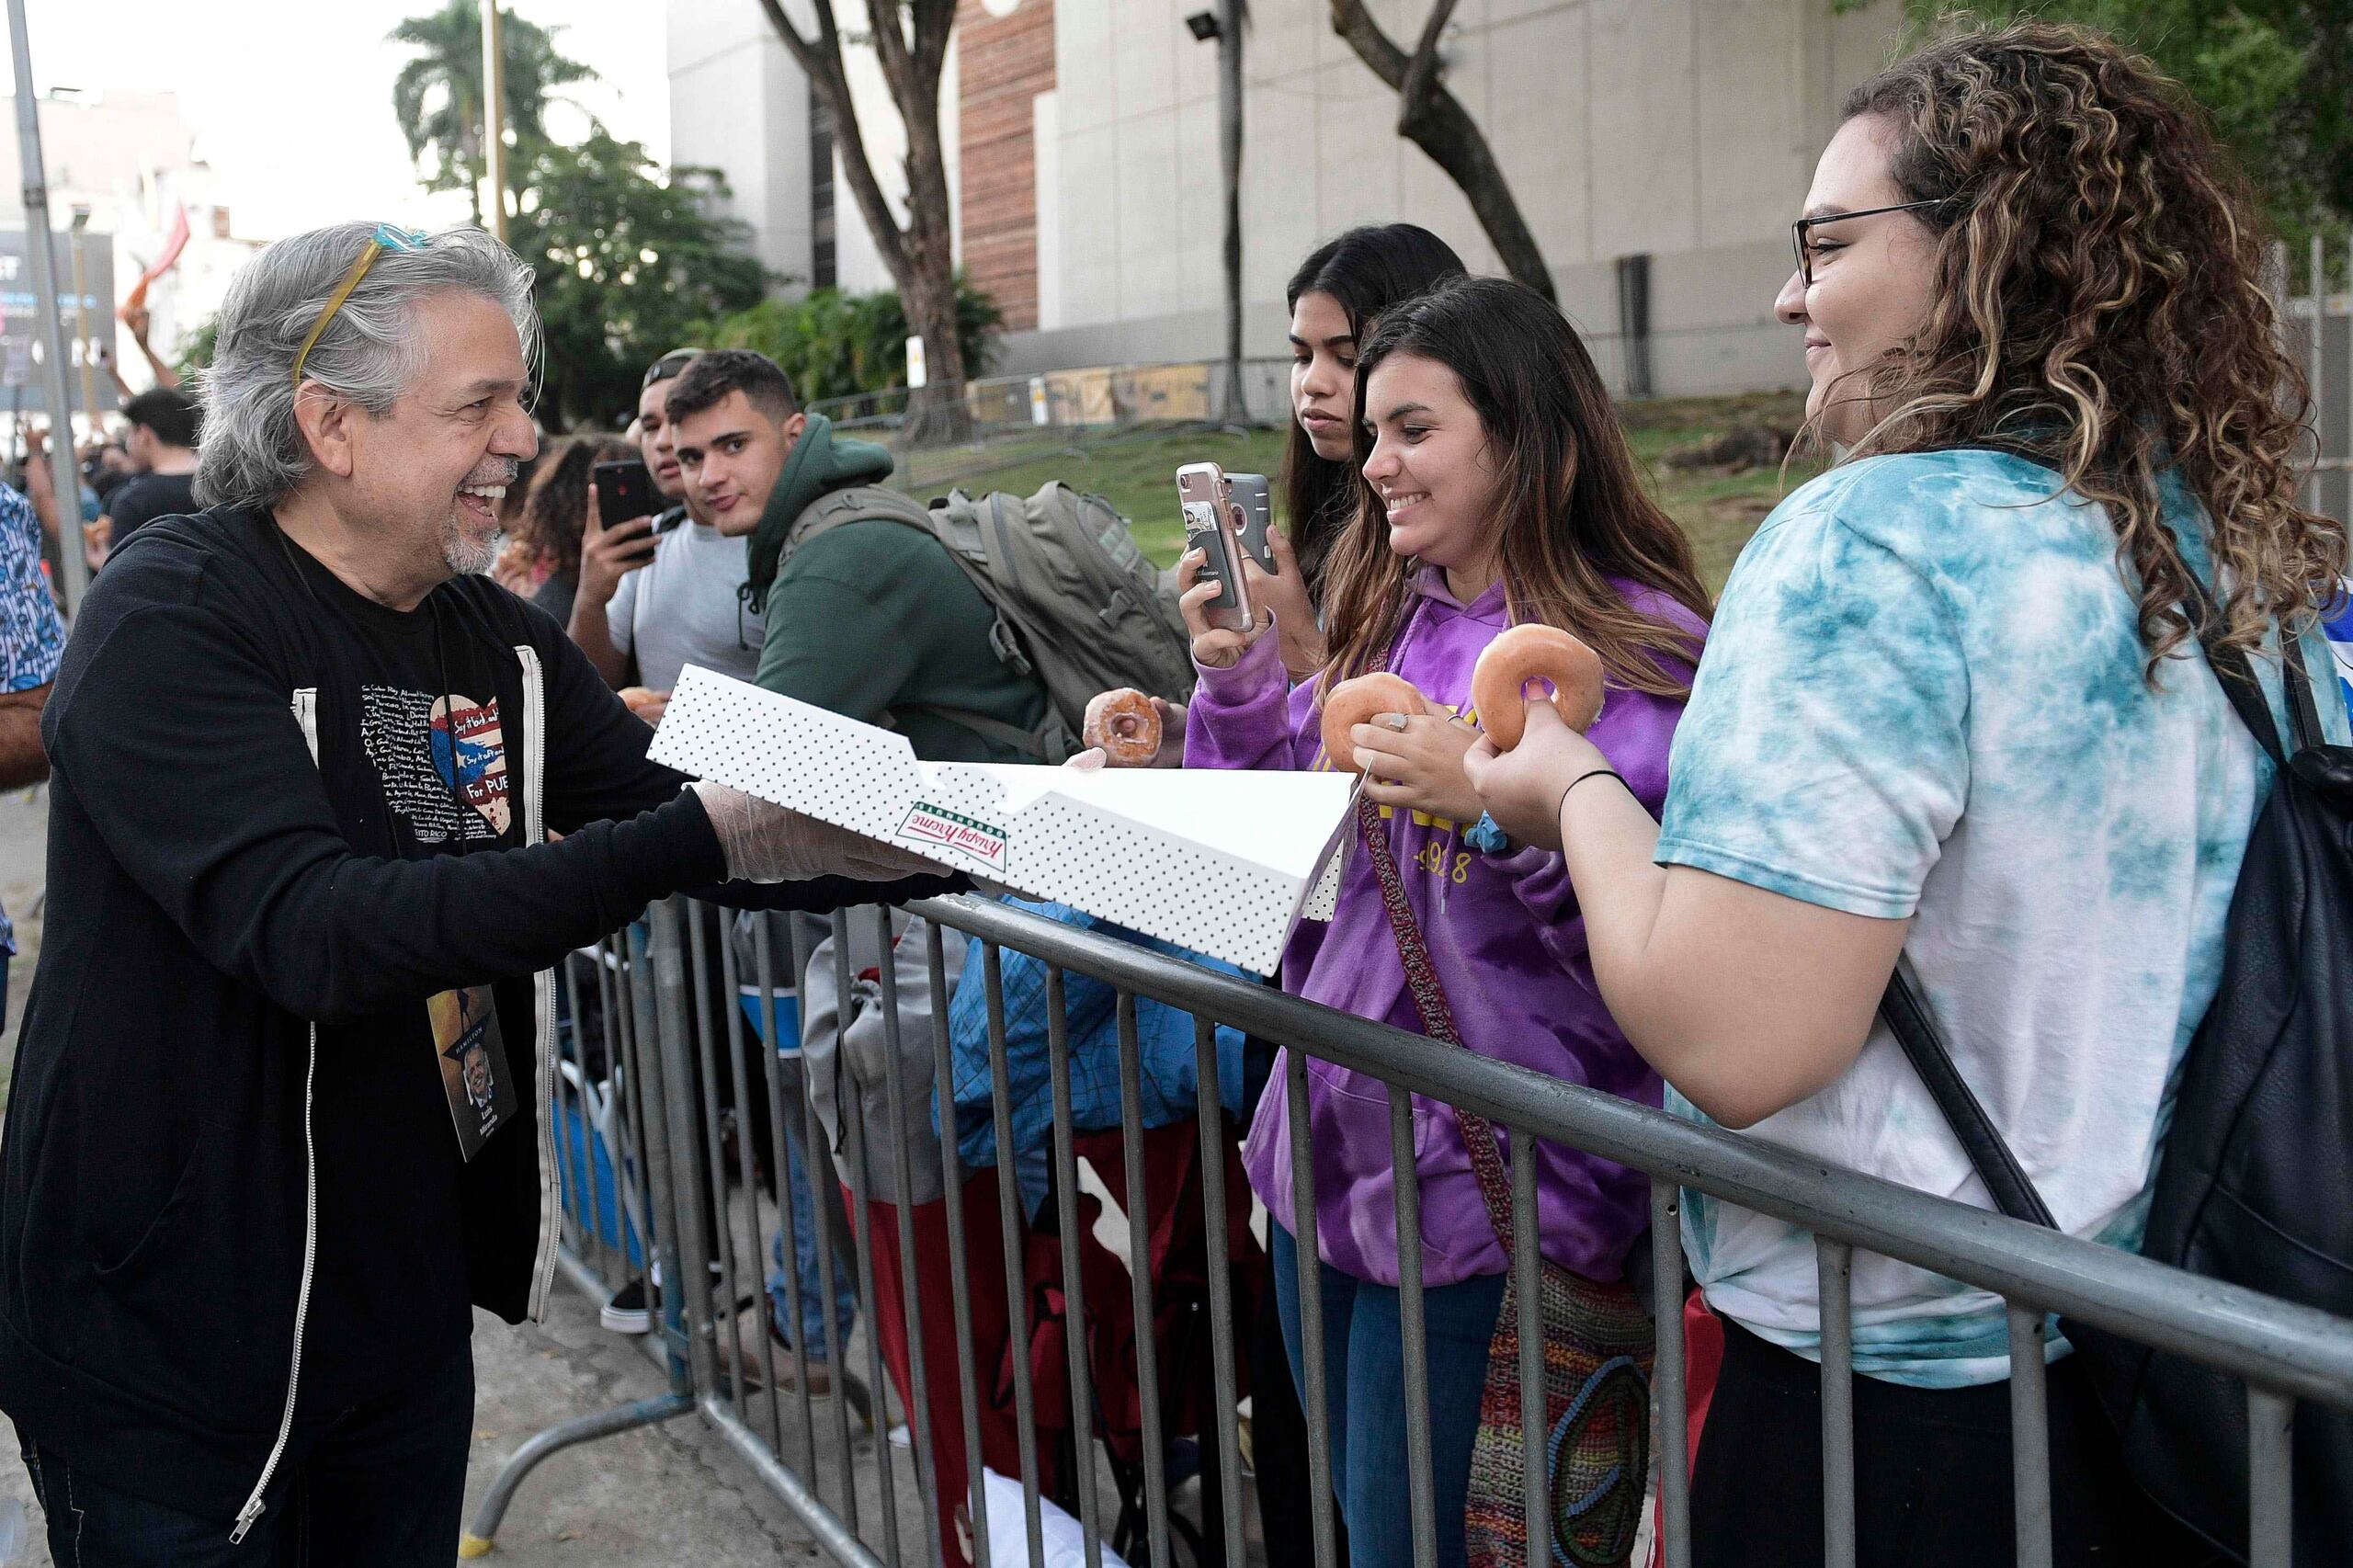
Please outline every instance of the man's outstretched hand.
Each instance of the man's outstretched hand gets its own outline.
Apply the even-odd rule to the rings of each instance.
[[[765,883],[833,876],[870,881],[888,881],[925,874],[942,874],[940,866],[892,846],[763,801],[708,779],[689,786],[701,801],[722,846],[729,880]]]

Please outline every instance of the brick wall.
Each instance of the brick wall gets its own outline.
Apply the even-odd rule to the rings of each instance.
[[[1022,0],[1008,17],[992,17],[980,0],[961,0],[957,26],[959,53],[961,229],[963,265],[972,285],[996,301],[1009,331],[1030,330],[1038,325],[1037,193],[1032,98],[1055,87],[1054,0]]]

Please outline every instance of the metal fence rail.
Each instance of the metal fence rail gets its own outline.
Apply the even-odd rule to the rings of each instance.
[[[1532,1147],[1540,1139],[1599,1154],[1652,1176],[1656,1522],[1669,1568],[1689,1561],[1680,1201],[1687,1187],[1809,1230],[1818,1238],[1824,1365],[1851,1367],[1853,1254],[1877,1253],[1998,1294],[2009,1304],[2018,1562],[2050,1562],[2052,1513],[2044,1403],[2043,1324],[2054,1312],[2224,1370],[2249,1391],[2252,1562],[2279,1568],[2290,1562],[2290,1436],[2297,1400],[2353,1411],[2353,1323],[1793,1154],[976,897],[921,903],[930,1039],[904,1040],[890,912],[866,908],[833,917],[835,995],[851,994],[850,943],[862,926],[881,949],[881,1081],[843,1068],[832,1101],[850,1187],[910,1195],[938,1177],[947,1242],[933,1256],[910,1209],[817,1203],[820,1228],[848,1227],[862,1321],[847,1337],[826,1311],[828,1386],[813,1396],[800,1281],[789,1261],[778,1293],[761,1280],[770,1243],[793,1258],[798,1227],[781,1174],[796,1130],[817,1186],[831,1188],[829,1133],[801,1060],[746,1042],[735,951],[717,923],[680,900],[654,906],[649,934],[600,948],[591,986],[571,976],[574,1020],[590,994],[604,1003],[602,1032],[576,1030],[563,1104],[609,1129],[610,1193],[599,1182],[597,1139],[562,1138],[572,1234],[567,1272],[592,1293],[609,1293],[656,1254],[661,1332],[647,1346],[672,1380],[669,1397],[569,1422],[518,1451],[478,1512],[468,1550],[486,1548],[522,1474],[555,1448],[694,1407],[744,1456],[837,1562],[990,1562],[983,1421],[1011,1419],[1029,1562],[1044,1562],[1044,1502],[1052,1492],[1073,1505],[1088,1568],[1110,1547],[1140,1563],[1246,1562],[1234,1285],[1248,1258],[1231,1256],[1233,1130],[1219,1104],[1215,1025],[1230,1025],[1290,1051],[1267,1093],[1287,1096],[1300,1234],[1313,1236],[1316,1197],[1306,1134],[1308,1056],[1371,1074],[1389,1085],[1411,1453],[1408,1490],[1415,1562],[1433,1562],[1436,1534],[1411,1095],[1477,1111],[1508,1131],[1516,1183],[1522,1359],[1540,1357]],[[1032,1365],[1030,1309],[1052,1299],[1022,1283],[1032,1225],[1007,1175],[1016,1145],[1004,955],[1042,962],[1052,1128],[1047,1159],[1064,1324],[1089,1326],[1086,1182],[1120,1181],[1141,1418],[1132,1463],[1102,1444],[1103,1406],[1084,1331],[1065,1334],[1066,1368]],[[1190,1012],[1197,1082],[1197,1170],[1209,1334],[1181,1345],[1182,1369],[1164,1365],[1154,1326],[1176,1287],[1152,1266],[1138,999]],[[988,1188],[958,1157],[944,932],[968,937],[985,992],[997,1184]],[[1074,975],[1115,988],[1120,1119],[1081,1172],[1065,986]],[[1302,1245],[1299,1275],[1314,1563],[1336,1562],[1315,1249]],[[1852,1376],[1823,1379],[1824,1533],[1832,1563],[1855,1561]],[[797,1330],[784,1363],[767,1333],[756,1368],[736,1351],[736,1302],[750,1298],[764,1316],[781,1304]],[[767,923],[755,922],[756,994],[766,999],[809,964],[808,930],[796,920],[790,955],[772,953]],[[1529,1518],[1544,1518],[1544,1401],[1524,1401]],[[1200,1450],[1198,1522],[1171,1506],[1170,1455],[1179,1441]],[[983,1272],[1002,1272],[1006,1358],[982,1360]],[[1164,1398],[1202,1384],[1213,1392],[1193,1431],[1176,1431]],[[767,1119],[776,1200],[766,1199],[745,1127]],[[936,1096],[941,1146],[936,1172],[915,1162]],[[881,1091],[890,1126],[864,1126],[859,1088]],[[995,1233],[966,1225],[982,1200],[996,1204]],[[905,1351],[895,1371],[885,1367],[883,1319]],[[898,1290],[878,1297],[878,1259],[896,1264]],[[823,1294],[833,1301],[832,1245],[818,1245]],[[1551,1562],[1545,1532],[1530,1530],[1529,1568]],[[963,1461],[961,1480],[940,1474],[948,1435]],[[964,1503],[953,1517],[934,1505],[951,1483]],[[891,1149],[887,1172],[874,1168],[877,1134]],[[862,1390],[845,1373],[862,1348]]]

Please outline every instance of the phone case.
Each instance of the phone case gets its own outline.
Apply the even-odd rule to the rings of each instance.
[[[1278,571],[1267,536],[1271,522],[1271,495],[1269,480],[1263,474],[1235,472],[1225,475],[1242,517],[1237,537],[1243,549],[1268,574]]]
[[[1187,550],[1202,549],[1206,556],[1200,577],[1219,583],[1222,592],[1207,605],[1211,624],[1232,630],[1246,630],[1255,622],[1256,613],[1241,572],[1240,514],[1222,468],[1212,462],[1183,465],[1176,472],[1176,484],[1185,519]]]

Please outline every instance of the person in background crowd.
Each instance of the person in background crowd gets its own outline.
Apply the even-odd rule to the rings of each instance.
[[[1467,764],[1488,809],[1516,837],[1564,846],[1602,998],[1672,1088],[1670,1105],[1822,1161],[1991,1208],[1964,1151],[1876,1010],[1900,956],[1966,1080],[2067,1233],[2129,1249],[2139,1245],[2177,1065],[2218,986],[2226,915],[2270,767],[2219,688],[2191,619],[2193,576],[2221,597],[2220,637],[2247,652],[2283,716],[2274,626],[2316,673],[2327,658],[2311,627],[2346,558],[2346,528],[2298,506],[2298,369],[2281,354],[2260,278],[2264,237],[2208,123],[2177,85],[2096,32],[2037,24],[1941,40],[1856,89],[1818,165],[1777,312],[1803,336],[1812,424],[1845,455],[1769,516],[1733,571],[1676,746],[1665,813],[1608,774],[1612,754],[1536,707],[1513,753],[1477,747]],[[2013,1506],[2007,1317],[2001,1299],[1885,1258],[1858,1259],[1853,1280],[1857,1551],[1870,1568],[2007,1563]],[[1686,1210],[1685,1251],[1727,1340],[1691,1483],[1692,1561],[1702,1568],[1773,1568],[1824,1560],[1818,1272],[1813,1238],[1779,1221],[1700,1198]],[[2048,1373],[2049,1462],[2057,1564],[2206,1562],[2131,1484],[2090,1385],[2061,1338]],[[2342,744],[2346,715],[2327,704],[2324,724]]]
[[[41,563],[41,528],[28,500],[16,491],[0,486],[0,790],[16,790],[46,779],[50,767],[41,738],[42,713],[59,667],[66,633]],[[17,952],[14,926],[0,911],[0,1030],[7,1024],[7,962]]]
[[[1508,281],[1458,278],[1385,312],[1361,347],[1353,416],[1363,483],[1356,519],[1330,551],[1325,601],[1332,654],[1319,678],[1291,686],[1267,617],[1246,631],[1211,627],[1195,551],[1178,567],[1199,677],[1186,740],[1188,767],[1309,768],[1331,764],[1322,752],[1320,703],[1333,683],[1377,669],[1403,675],[1440,711],[1357,726],[1355,755],[1465,1045],[1473,1051],[1652,1104],[1661,1086],[1599,1002],[1560,853],[1496,834],[1461,773],[1473,665],[1491,640],[1516,621],[1574,627],[1601,656],[1613,689],[1594,733],[1645,800],[1665,799],[1667,748],[1704,630],[1707,601],[1682,533],[1648,496],[1599,375],[1572,326],[1540,297]],[[1319,1062],[1308,1080],[1320,1278],[1334,1477],[1358,1568],[1410,1561],[1398,1267],[1387,1092],[1377,1081]],[[1462,1563],[1470,1461],[1507,1263],[1452,1116],[1416,1105],[1433,1469],[1441,1564]],[[1417,1033],[1424,1028],[1370,855],[1350,855],[1331,923],[1285,956],[1284,990]],[[1647,1182],[1624,1166],[1542,1142],[1536,1178],[1545,1256],[1587,1279],[1617,1283],[1648,1217]],[[1285,1096],[1262,1097],[1244,1153],[1252,1185],[1268,1207],[1277,1296],[1294,1380],[1304,1389],[1298,1246]]]
[[[0,1405],[13,1417],[57,1561],[98,1567],[313,1562],[442,1568],[456,1539],[472,1428],[473,1305],[515,1320],[541,1312],[554,1272],[551,1012],[534,973],[684,887],[803,907],[953,887],[899,852],[649,763],[644,730],[555,628],[481,577],[497,537],[496,499],[537,439],[524,405],[537,332],[529,265],[477,229],[426,235],[349,222],[280,240],[243,267],[223,303],[197,486],[205,512],[157,520],[91,590],[43,719],[52,777],[46,933],[9,1095],[0,1189]],[[494,1072],[486,1104],[445,1062],[460,1050]],[[715,885],[821,877],[767,891]]]
[[[148,306],[126,306],[121,312],[121,320],[147,364],[156,389],[176,389],[182,385],[181,375],[156,353],[150,341],[152,313]],[[120,374],[109,351],[103,358],[125,402],[134,394]]]
[[[130,398],[121,411],[130,426],[126,443],[128,458],[137,471],[104,497],[102,513],[89,530],[94,567],[101,565],[142,526],[158,517],[196,511],[194,486],[202,411],[194,399],[176,387],[160,387]]]
[[[563,625],[569,625],[578,578],[582,540],[585,528],[592,468],[598,462],[624,460],[635,455],[635,448],[612,437],[584,437],[566,441],[553,458],[544,457],[530,484],[513,536],[534,560],[546,567],[539,585],[527,597]]]
[[[675,504],[657,516],[605,520],[602,499],[592,491],[570,633],[610,684],[631,690],[632,710],[656,722],[681,668],[692,663],[748,681],[756,673],[764,640],[763,619],[741,598],[746,570],[745,542],[714,528],[686,494],[665,409],[672,386],[698,351],[682,348],[649,366],[639,400],[638,445],[660,496]]]
[[[722,350],[695,359],[670,387],[665,436],[673,444],[694,505],[724,536],[748,544],[745,605],[771,628],[756,671],[758,685],[870,723],[894,722],[924,759],[995,762],[1035,760],[1005,736],[1035,733],[1046,717],[1050,700],[1042,681],[999,658],[991,642],[997,614],[935,536],[900,522],[875,518],[833,528],[788,551],[787,535],[805,509],[841,489],[882,483],[893,467],[887,449],[835,437],[826,417],[800,413],[787,375],[766,357],[745,350]]]

